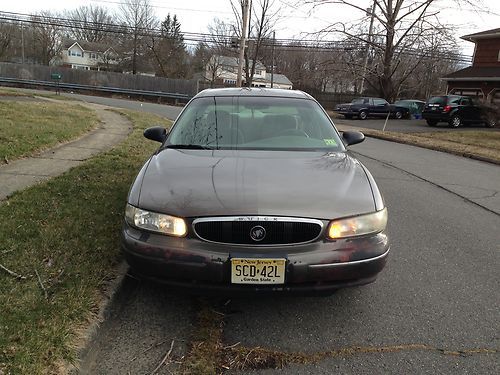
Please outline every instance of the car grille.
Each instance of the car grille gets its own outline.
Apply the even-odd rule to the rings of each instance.
[[[215,217],[198,219],[193,222],[193,226],[196,233],[203,240],[220,243],[244,245],[269,245],[292,244],[303,243],[313,241],[320,235],[323,225],[320,220],[276,217],[258,217],[254,218],[242,217]],[[252,236],[252,231],[257,231],[257,234],[265,233],[263,239],[256,236]],[[264,232],[259,228],[264,228]]]

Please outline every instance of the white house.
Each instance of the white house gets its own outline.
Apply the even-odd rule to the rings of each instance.
[[[237,81],[238,63],[239,58],[224,56],[215,56],[214,54],[205,67],[205,78],[210,81],[215,82],[219,82],[228,85],[235,85]],[[271,73],[267,72],[265,66],[257,60],[255,66],[255,71],[252,84],[253,87],[271,87]],[[273,88],[292,89],[293,85],[285,75],[275,73],[273,79]],[[243,71],[242,78],[243,84],[245,81],[245,75]],[[249,62],[250,68],[252,64],[252,59]]]
[[[61,65],[74,69],[91,70],[114,70],[118,64],[118,56],[116,52],[112,47],[108,47],[100,44],[80,41],[68,40],[63,43],[61,54]]]

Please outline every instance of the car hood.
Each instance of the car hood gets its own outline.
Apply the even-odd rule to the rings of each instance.
[[[328,219],[375,211],[375,205],[371,187],[366,174],[360,162],[345,152],[326,153],[297,151],[282,151],[186,150],[164,149],[153,156],[141,176],[142,182],[137,204],[144,209],[184,217],[254,215],[289,216]]]

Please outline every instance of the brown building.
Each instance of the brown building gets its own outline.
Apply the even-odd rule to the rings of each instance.
[[[500,28],[498,28],[464,36],[461,39],[475,43],[475,47],[472,66],[460,70],[443,77],[447,84],[447,93],[454,94],[476,96],[481,99],[500,106]]]

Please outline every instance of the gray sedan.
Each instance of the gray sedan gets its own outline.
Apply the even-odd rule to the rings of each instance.
[[[145,137],[161,142],[161,146],[142,167],[131,187],[128,198],[122,235],[122,247],[127,261],[137,275],[172,285],[225,293],[258,292],[330,292],[340,288],[373,282],[384,266],[389,252],[389,241],[386,234],[387,212],[381,193],[369,172],[345,147],[360,142],[365,138],[360,132],[339,133],[322,107],[309,95],[300,91],[238,88],[205,90],[194,97],[179,116],[169,133],[163,128],[155,127],[145,130]]]

